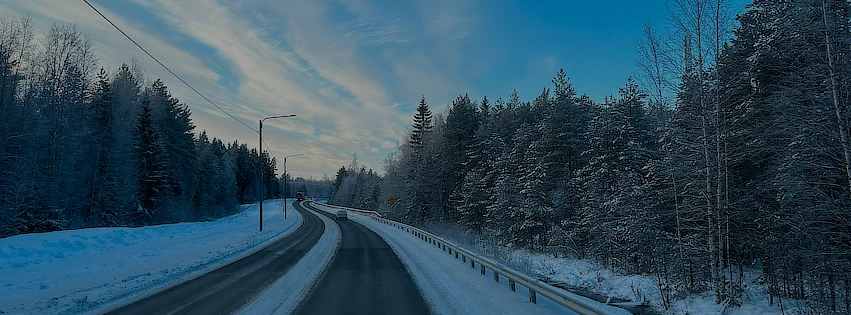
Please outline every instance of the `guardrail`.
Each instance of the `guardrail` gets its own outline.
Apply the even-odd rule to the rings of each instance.
[[[423,230],[406,224],[381,217],[378,212],[326,204],[320,204],[332,208],[363,213],[371,216],[375,220],[404,230],[421,239],[434,245],[458,259],[465,263],[469,260],[471,268],[475,268],[478,263],[481,275],[486,275],[486,269],[490,269],[493,274],[495,283],[499,281],[501,275],[508,280],[509,291],[516,292],[516,283],[528,288],[530,303],[537,303],[537,294],[541,294],[552,301],[581,315],[590,315],[613,314],[609,311],[601,308],[597,302],[565,291],[528,276],[470,252],[461,247]],[[624,309],[624,313],[630,313]]]

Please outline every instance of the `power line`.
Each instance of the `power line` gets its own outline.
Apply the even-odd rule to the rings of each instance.
[[[262,144],[266,147],[266,148],[268,152],[269,156],[270,155],[277,160],[276,156],[271,152],[271,148],[269,146],[264,139]]]
[[[84,2],[98,14],[129,40],[161,66],[193,91],[216,108],[227,115],[234,120],[255,132],[258,132],[258,130],[250,126],[237,118],[216,104],[193,87],[169,68],[161,62],[127,34],[102,13],[87,0],[81,0]]]

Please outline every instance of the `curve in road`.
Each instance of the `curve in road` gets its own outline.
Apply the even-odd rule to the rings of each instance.
[[[306,299],[302,301],[296,309],[296,314],[428,314],[430,310],[417,286],[403,264],[386,242],[378,235],[360,224],[348,220],[338,221],[342,236],[340,247],[325,272],[314,286]],[[320,210],[315,212],[334,218],[332,215]]]
[[[294,202],[295,209],[300,212],[304,219],[304,224],[292,234],[275,242],[255,253],[196,278],[110,312],[107,314],[181,314],[186,313],[209,314],[229,314],[241,308],[254,297],[289,271],[313,246],[323,234],[325,227],[321,219]]]

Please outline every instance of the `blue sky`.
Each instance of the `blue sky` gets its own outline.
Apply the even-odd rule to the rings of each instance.
[[[613,93],[635,72],[635,45],[645,20],[664,28],[667,24],[666,0],[529,1],[499,0],[179,0],[89,0],[162,61],[207,96],[250,125],[256,125],[259,117],[297,113],[297,118],[264,123],[264,138],[275,156],[306,154],[287,161],[292,174],[320,178],[324,174],[332,175],[356,153],[361,163],[380,171],[383,158],[394,149],[408,127],[418,99],[424,94],[435,112],[441,112],[459,93],[468,93],[475,99],[505,97],[516,87],[522,99],[533,99],[550,81],[559,68],[564,68],[578,92],[599,101]],[[44,32],[53,21],[74,23],[91,37],[101,65],[111,70],[134,57],[152,78],[162,78],[175,95],[190,106],[198,129],[229,142],[235,140],[257,146],[257,134],[220,113],[160,68],[79,0],[15,0],[0,2],[0,16],[32,15],[37,32]]]

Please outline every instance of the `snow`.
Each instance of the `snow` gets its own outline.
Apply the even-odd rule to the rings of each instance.
[[[264,246],[291,233],[302,224],[303,219],[292,207],[288,207],[288,218],[284,221],[281,200],[264,202],[264,232],[258,232],[258,204],[243,206],[243,211],[235,215],[209,222],[180,223],[136,228],[96,228],[21,235],[0,239],[0,313],[31,314],[98,313],[153,294],[176,284],[190,280],[207,272],[255,252]]]
[[[614,273],[600,265],[589,260],[575,260],[560,258],[554,258],[548,255],[533,255],[527,252],[518,251],[514,254],[527,255],[533,257],[532,261],[533,269],[536,273],[558,282],[563,283],[571,287],[587,289],[608,296],[633,301],[651,301],[660,299],[655,279],[645,276],[625,276]]]
[[[633,275],[624,275],[611,271],[597,263],[587,260],[580,260],[561,258],[556,258],[546,255],[533,255],[527,252],[517,251],[512,255],[525,255],[531,258],[534,272],[571,287],[583,288],[595,293],[607,296],[636,301],[649,301],[661,312],[668,314],[722,314],[737,315],[760,314],[796,314],[797,306],[800,301],[790,301],[784,300],[784,308],[783,312],[778,305],[772,306],[768,305],[769,298],[764,285],[755,284],[760,273],[757,269],[745,273],[745,297],[741,299],[742,306],[726,309],[714,302],[714,297],[710,294],[694,294],[685,299],[674,301],[671,310],[665,311],[658,303],[660,297],[656,280],[649,276]]]
[[[514,293],[509,290],[506,278],[502,277],[499,283],[493,281],[492,271],[488,270],[486,275],[481,275],[478,266],[474,269],[459,259],[403,230],[381,223],[367,216],[350,211],[349,218],[363,225],[380,235],[391,247],[408,269],[435,314],[572,314],[574,313],[538,294],[538,304],[528,303],[528,291],[518,284]],[[601,305],[615,313],[630,314],[626,311]],[[334,209],[322,207],[329,211]]]
[[[325,231],[317,242],[294,267],[237,313],[242,314],[289,314],[306,295],[308,291],[321,273],[330,262],[341,242],[341,232],[339,226],[325,215],[316,214],[325,224]]]

